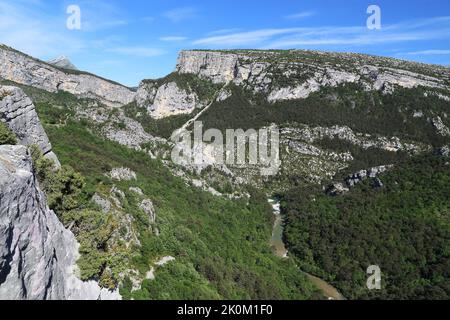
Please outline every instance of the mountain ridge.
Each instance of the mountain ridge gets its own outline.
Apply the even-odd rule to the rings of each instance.
[[[78,71],[77,67],[71,62],[69,58],[63,55],[61,55],[54,59],[47,61],[47,63],[63,69],[67,69],[74,70]]]
[[[133,101],[135,93],[130,89],[120,84],[102,78],[89,73],[74,70],[62,69],[54,66],[46,62],[36,59],[14,49],[1,45],[0,48],[0,78],[22,84],[33,86],[53,92],[56,92],[60,90],[69,92],[82,97],[98,99],[103,103],[113,107],[121,106],[129,103]]]
[[[362,85],[364,90],[390,92],[397,86],[406,88],[427,87],[431,90],[448,90],[450,86],[450,68],[367,55],[329,52],[294,50],[278,51],[230,50],[185,50],[180,52],[174,73],[164,78],[156,80],[144,80],[140,83],[136,96],[138,106],[147,108],[149,113],[159,117],[165,117],[176,114],[188,114],[209,104],[208,99],[203,99],[195,88],[191,88],[186,82],[200,81],[209,86],[229,84],[231,83],[262,95],[271,103],[286,100],[299,100],[307,98],[311,93],[317,92],[323,87],[338,86],[353,82]],[[169,101],[172,96],[179,103],[176,107]],[[444,98],[450,99],[450,97],[438,92]],[[182,80],[188,76],[191,76],[191,80]],[[199,77],[196,81],[192,76]]]

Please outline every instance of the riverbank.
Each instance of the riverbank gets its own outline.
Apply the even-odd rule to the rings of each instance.
[[[273,209],[273,213],[275,217],[270,245],[274,250],[274,254],[279,257],[284,259],[288,259],[288,251],[283,240],[283,218],[281,214],[281,206],[279,202],[274,199],[268,199],[268,201],[271,205]],[[327,299],[332,300],[345,300],[345,297],[334,287],[325,281],[317,277],[302,271],[308,278],[322,293]]]

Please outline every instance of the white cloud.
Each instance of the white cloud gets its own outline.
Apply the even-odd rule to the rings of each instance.
[[[216,45],[235,46],[257,44],[270,39],[274,36],[296,32],[302,30],[299,28],[287,28],[285,29],[264,29],[247,32],[235,33],[230,34],[226,35],[216,36],[199,39],[193,42],[193,44],[198,45]]]
[[[160,56],[166,53],[165,52],[165,51],[161,49],[157,48],[139,47],[118,47],[114,48],[111,48],[106,50],[106,51],[119,54],[138,57],[151,57]]]
[[[410,55],[450,55],[450,50],[447,50],[435,49],[433,50],[426,50],[420,51],[408,52],[405,54]]]
[[[187,37],[179,36],[165,36],[167,37],[162,37],[158,39],[165,42],[179,42],[184,41],[188,39]]]
[[[339,33],[340,30],[333,29],[328,35],[323,36],[321,31],[317,32],[312,32],[308,35],[300,34],[282,38],[269,43],[263,47],[270,48],[292,48],[302,46],[367,46],[379,44],[396,43],[400,42],[417,41],[428,38],[424,35],[411,33],[403,33],[383,34],[385,35],[371,33],[365,30],[362,30],[351,34]]]
[[[231,28],[229,29],[221,29],[212,31],[207,34],[210,35],[221,35],[225,34],[234,33],[242,30],[238,28]]]
[[[263,29],[244,32],[237,32],[215,36],[209,36],[193,41],[193,45],[200,45],[208,47],[232,48],[253,47],[261,49],[285,49],[303,47],[319,47],[327,46],[347,50],[349,46],[369,46],[394,43],[418,41],[441,40],[450,38],[450,17],[436,17],[438,18],[420,19],[410,21],[406,21],[390,25],[383,25],[381,30],[369,30],[364,26],[336,27],[337,26],[270,29]]]
[[[305,11],[301,12],[285,16],[284,18],[290,20],[298,20],[310,17],[315,15],[316,13],[312,11]]]
[[[164,17],[175,23],[195,18],[198,16],[198,12],[195,8],[191,7],[183,7],[181,8],[177,8],[167,11],[163,14]]]
[[[72,56],[86,50],[99,49],[106,47],[102,40],[93,39],[85,34],[91,32],[124,26],[128,23],[118,8],[105,1],[77,1],[81,9],[81,30],[68,30],[66,26],[66,20],[69,16],[66,12],[65,7],[61,6],[60,14],[51,17],[48,13],[53,5],[46,1],[38,0],[17,0],[8,2],[0,1],[0,42],[31,55],[45,60],[63,54]]]

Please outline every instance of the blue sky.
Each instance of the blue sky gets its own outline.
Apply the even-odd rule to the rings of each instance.
[[[0,0],[0,42],[44,60],[50,59],[60,55],[67,55],[77,67],[117,81],[130,86],[136,86],[143,78],[157,78],[169,74],[175,67],[177,54],[180,49],[206,48],[210,49],[237,48],[315,49],[319,50],[360,52],[450,66],[450,0],[419,0],[413,1],[395,0],[317,0],[313,1],[291,0],[124,0],[59,0]],[[370,4],[378,5],[381,9],[382,30],[370,30],[366,27],[367,9]],[[69,30],[66,26],[68,5],[78,5],[81,10],[81,30]]]

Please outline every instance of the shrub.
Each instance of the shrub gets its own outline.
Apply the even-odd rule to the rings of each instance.
[[[81,257],[77,262],[81,272],[81,279],[84,280],[98,279],[101,286],[110,289],[115,289],[118,284],[119,273],[124,271],[123,261],[126,261],[126,254],[118,247],[112,248],[110,241],[115,231],[118,227],[118,222],[112,214],[105,214],[101,212],[92,210],[80,210],[67,212],[64,217],[66,223],[72,222],[73,226],[73,231],[80,243],[80,249]]]
[[[50,208],[55,211],[58,216],[62,218],[64,212],[76,209],[84,203],[85,197],[83,190],[85,183],[84,178],[71,167],[69,166],[62,166],[59,170],[55,170],[53,161],[44,157],[37,146],[31,146],[30,150],[38,179],[47,197],[48,203]]]
[[[17,139],[15,135],[4,123],[0,122],[0,145],[13,145],[17,144]]]

